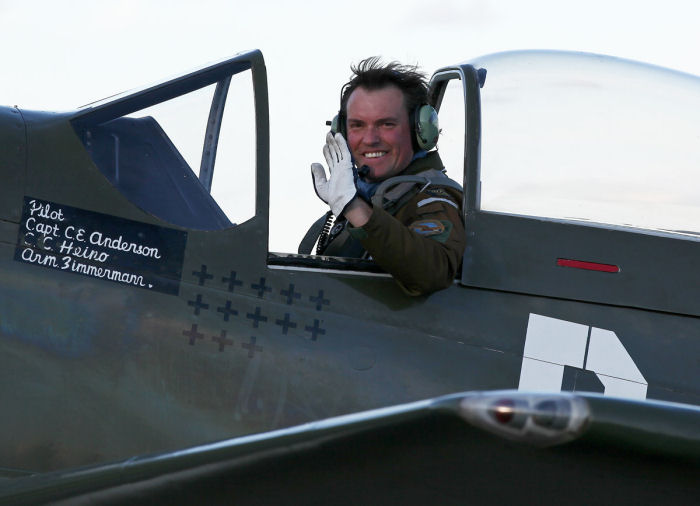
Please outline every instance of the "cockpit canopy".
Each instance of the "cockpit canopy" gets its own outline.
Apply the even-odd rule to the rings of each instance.
[[[594,222],[700,236],[700,108],[700,78],[667,69],[610,57],[581,53],[538,51],[516,51],[485,56],[471,62],[474,67],[487,69],[487,78],[481,93],[482,140],[481,149],[481,210],[492,212]]]

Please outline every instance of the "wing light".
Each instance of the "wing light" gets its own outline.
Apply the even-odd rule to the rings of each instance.
[[[569,394],[532,394],[507,391],[503,392],[475,393],[465,395],[460,404],[460,413],[463,418],[474,425],[493,433],[512,440],[529,443],[538,446],[549,446],[564,443],[575,439],[584,432],[590,417],[590,408],[583,398]]]
[[[561,267],[568,267],[602,272],[615,273],[620,272],[620,267],[616,265],[591,262],[570,259],[558,258],[556,264]]]

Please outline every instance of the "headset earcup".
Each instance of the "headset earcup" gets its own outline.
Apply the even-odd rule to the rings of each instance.
[[[345,124],[344,115],[340,112],[336,115],[335,115],[331,122],[331,127],[330,129],[333,134],[340,133],[347,139]]]
[[[333,118],[330,124],[330,129],[331,133],[335,135],[339,130],[339,116],[338,114],[333,117]]]
[[[420,149],[428,151],[434,148],[437,144],[440,131],[437,112],[431,105],[423,105],[418,107],[414,114],[415,120],[414,130],[416,143]]]

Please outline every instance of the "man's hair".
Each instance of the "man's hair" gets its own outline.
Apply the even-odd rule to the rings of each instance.
[[[350,96],[355,89],[362,87],[368,90],[379,90],[391,85],[398,87],[403,92],[404,102],[410,117],[412,111],[419,106],[428,103],[428,88],[425,75],[419,71],[417,66],[403,65],[395,61],[386,64],[382,63],[380,57],[375,56],[362,60],[356,65],[350,66],[354,76],[343,86],[341,97],[341,114],[347,118],[347,103]]]

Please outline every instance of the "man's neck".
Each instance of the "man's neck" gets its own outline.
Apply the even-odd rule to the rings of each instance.
[[[413,161],[408,166],[400,175],[414,175],[429,169],[443,170],[444,166],[437,151],[424,152],[423,150],[424,155],[420,157],[414,157]]]

